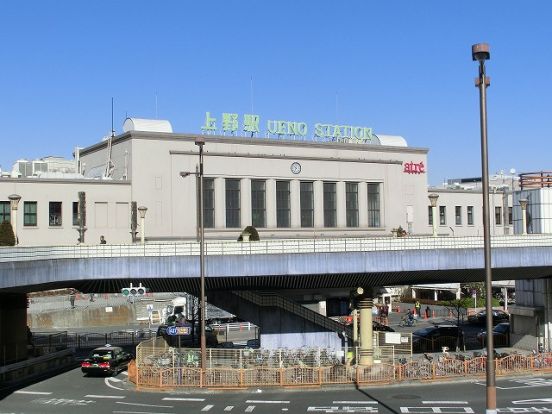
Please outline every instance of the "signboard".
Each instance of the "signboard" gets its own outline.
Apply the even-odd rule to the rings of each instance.
[[[375,144],[379,144],[379,141],[373,133],[371,128],[361,126],[321,123],[315,123],[313,130],[313,139],[319,141],[326,141],[350,143]],[[309,132],[309,128],[307,122],[297,121],[275,120],[267,120],[265,130],[267,135],[271,134],[280,137],[285,136],[294,139],[307,139]],[[207,111],[205,117],[205,122],[201,129],[204,134],[216,134],[218,130],[224,135],[227,133],[235,136],[240,128],[240,119],[238,113],[223,113],[220,122]],[[244,114],[241,121],[241,129],[245,134],[253,137],[256,134],[261,132],[261,119],[259,115],[255,114]]]
[[[190,333],[190,327],[185,327],[169,326],[166,331],[167,335],[173,336],[182,335],[189,335]]]
[[[422,174],[426,172],[424,163],[422,161],[418,163],[410,162],[406,162],[402,165],[404,166],[403,172],[409,174]]]

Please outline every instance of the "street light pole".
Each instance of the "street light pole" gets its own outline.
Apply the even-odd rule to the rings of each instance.
[[[487,143],[487,121],[486,98],[486,88],[490,85],[490,81],[485,72],[485,61],[490,58],[490,52],[489,45],[485,43],[472,45],[472,59],[479,62],[479,75],[475,82],[475,86],[479,88],[480,104],[481,155],[483,195],[483,214],[484,248],[485,280],[486,298],[487,361],[486,368],[486,414],[496,414],[496,394],[494,348],[492,331],[493,327],[492,308],[492,283],[491,260],[490,231],[489,200],[488,146]]]
[[[204,253],[204,233],[203,210],[204,205],[203,188],[203,148],[205,141],[203,137],[197,137],[195,143],[199,148],[199,211],[200,241],[200,309],[200,340],[201,362],[201,369],[206,370],[206,348],[205,325],[206,312],[205,311],[206,304],[205,289]]]

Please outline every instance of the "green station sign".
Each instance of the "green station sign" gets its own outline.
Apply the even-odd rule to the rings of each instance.
[[[351,143],[374,144],[379,144],[378,140],[374,135],[371,128],[366,127],[336,124],[320,123],[315,123],[312,130],[312,135],[309,135],[309,127],[307,123],[299,121],[269,120],[263,125],[266,125],[265,131],[268,136],[273,135],[280,137],[287,137],[293,139],[301,139],[305,140],[312,137],[313,140]],[[200,128],[204,134],[216,134],[220,132],[224,135],[228,134],[233,135],[237,135],[238,131],[242,131],[246,136],[254,136],[261,133],[261,119],[259,115],[253,114],[244,114],[241,120],[237,113],[222,113],[219,124],[217,118],[213,117],[210,112],[206,112],[204,125]]]

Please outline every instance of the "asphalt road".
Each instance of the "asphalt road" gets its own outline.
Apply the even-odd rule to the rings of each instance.
[[[126,372],[113,378],[93,377],[84,377],[78,368],[49,379],[12,392],[0,400],[0,414],[98,414],[102,413],[123,414],[235,413],[379,413],[383,414],[414,413],[418,414],[435,413],[457,414],[466,413],[485,413],[485,379],[460,382],[422,383],[406,385],[386,385],[360,388],[348,387],[293,389],[274,389],[239,391],[202,391],[154,392],[137,391],[127,380]],[[497,380],[498,413],[552,413],[552,376],[501,379]]]

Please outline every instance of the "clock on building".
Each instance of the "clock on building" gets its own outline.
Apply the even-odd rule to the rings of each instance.
[[[291,172],[295,174],[299,174],[301,171],[301,165],[297,162],[293,162],[291,165]]]

